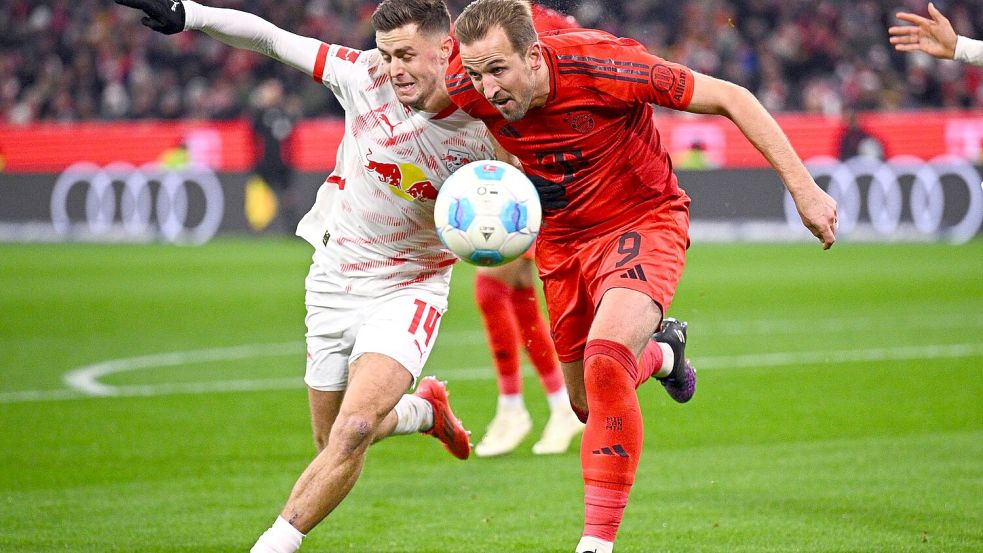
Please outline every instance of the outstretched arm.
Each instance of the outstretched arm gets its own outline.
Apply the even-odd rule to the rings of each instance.
[[[928,9],[930,19],[906,12],[896,13],[897,18],[912,24],[905,26],[893,26],[888,29],[891,42],[899,52],[922,51],[941,59],[953,59],[976,65],[983,66],[983,41],[957,35],[948,19],[937,10],[933,4],[929,2]]]
[[[200,30],[224,43],[237,48],[247,49],[263,54],[301,70],[314,76],[319,51],[322,45],[320,41],[288,32],[255,15],[236,10],[208,7],[189,0],[114,0],[118,4],[141,10],[146,14],[142,21],[145,26],[162,33],[169,34],[191,29]]]
[[[723,115],[731,119],[748,139],[765,157],[776,170],[794,200],[803,223],[820,241],[824,249],[829,249],[835,241],[837,221],[836,202],[816,184],[778,124],[752,94],[744,88],[732,83],[694,72],[694,84],[693,95],[687,110],[696,113]]]
[[[894,45],[896,50],[904,52],[921,51],[942,59],[954,59],[957,36],[949,20],[938,11],[933,4],[929,2],[928,9],[930,19],[912,13],[904,12],[897,13],[896,18],[912,24],[903,26],[893,26],[888,29],[890,36],[889,42]]]

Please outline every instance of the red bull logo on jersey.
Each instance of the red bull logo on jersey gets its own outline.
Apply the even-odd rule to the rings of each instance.
[[[471,162],[468,153],[452,149],[445,154],[440,155],[440,158],[444,163],[449,172],[453,172]]]
[[[424,171],[415,165],[407,163],[396,164],[376,161],[367,157],[368,162],[365,167],[369,173],[373,174],[382,182],[389,185],[390,189],[398,196],[409,201],[434,201],[437,196],[437,189],[428,178]]]

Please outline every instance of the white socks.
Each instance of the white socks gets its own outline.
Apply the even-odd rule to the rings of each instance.
[[[434,422],[432,405],[426,400],[420,397],[409,394],[404,394],[394,409],[397,419],[397,423],[393,435],[403,435],[421,432],[428,430],[433,426]]]
[[[282,517],[278,517],[270,529],[263,533],[254,546],[251,548],[250,553],[294,553],[300,548],[302,540],[305,536]]]
[[[519,410],[523,411],[526,410],[522,394],[499,395],[497,405],[499,411],[515,411]]]
[[[663,352],[663,360],[661,368],[653,375],[657,378],[665,378],[671,374],[675,361],[673,350],[669,345],[658,341],[657,344]]]
[[[564,387],[557,391],[546,395],[551,414],[552,413],[563,412],[571,410],[567,391]],[[512,395],[499,395],[497,406],[499,411],[522,411],[526,409],[522,393]]]
[[[578,553],[612,553],[613,549],[613,543],[602,540],[592,536],[583,536],[577,546],[575,552]]]
[[[562,387],[557,391],[553,393],[547,394],[547,400],[551,413],[555,413],[567,411],[571,410],[568,394],[566,388]]]

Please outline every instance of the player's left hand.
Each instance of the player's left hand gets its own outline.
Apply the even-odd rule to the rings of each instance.
[[[117,4],[141,10],[147,15],[140,20],[142,24],[158,32],[168,35],[184,31],[186,15],[183,2],[179,0],[114,0]]]
[[[837,220],[837,205],[834,199],[813,182],[813,185],[793,195],[798,212],[804,224],[816,238],[820,240],[824,250],[828,250],[836,240]]]

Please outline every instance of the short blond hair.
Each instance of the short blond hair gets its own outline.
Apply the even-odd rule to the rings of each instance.
[[[476,0],[469,4],[455,21],[454,32],[458,40],[463,44],[468,45],[485,37],[494,26],[502,27],[515,52],[523,53],[539,39],[533,21],[530,3],[525,0]]]

